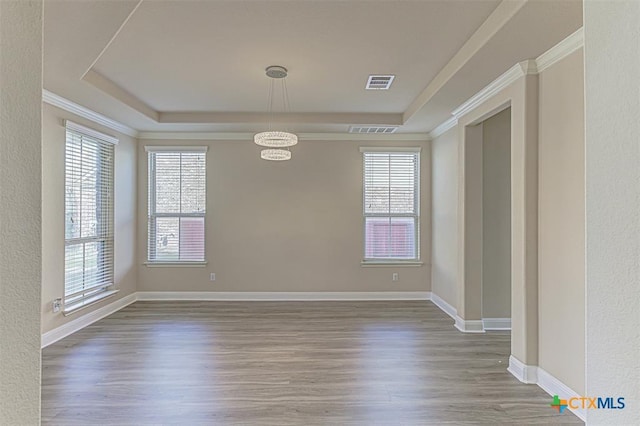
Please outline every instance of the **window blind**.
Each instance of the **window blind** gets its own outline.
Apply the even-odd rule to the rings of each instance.
[[[94,131],[92,135],[81,133],[82,126],[67,121],[65,152],[65,276],[64,297],[65,309],[80,304],[113,286],[114,257],[113,212],[114,162],[114,142],[118,141],[110,137],[109,141],[98,138],[99,133]]]
[[[419,150],[385,151],[363,149],[363,163],[364,260],[419,260]]]
[[[183,262],[205,262],[206,172],[206,147],[171,148],[161,147],[147,147],[149,172],[148,187],[148,262],[164,263]]]

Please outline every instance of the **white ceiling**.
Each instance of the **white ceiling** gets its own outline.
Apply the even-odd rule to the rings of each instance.
[[[44,88],[138,130],[249,132],[264,128],[269,79],[263,74],[265,66],[277,64],[289,68],[287,82],[293,115],[279,117],[297,132],[346,132],[350,124],[403,124],[398,132],[427,132],[445,120],[453,109],[518,61],[536,57],[582,26],[582,1],[538,1],[501,3],[497,0],[419,1],[137,1],[72,1],[46,0],[45,5],[45,29]],[[368,74],[394,74],[396,78],[389,91],[365,91]]]

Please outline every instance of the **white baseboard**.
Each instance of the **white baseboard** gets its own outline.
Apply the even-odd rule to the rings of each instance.
[[[457,312],[456,308],[451,305],[439,296],[432,292],[431,295],[431,301],[444,312],[448,315],[455,320]]]
[[[557,395],[562,399],[570,399],[568,398],[579,396],[580,394],[576,392],[552,375],[540,367],[537,367],[537,385],[552,396]],[[583,421],[586,421],[586,410],[581,408],[572,409],[569,405],[567,408]]]
[[[455,326],[459,331],[467,333],[484,333],[485,331],[483,327],[483,320],[465,320],[456,314],[455,321]]]
[[[143,292],[137,292],[137,300],[146,301],[168,301],[172,300],[193,301],[199,300],[204,301],[347,301],[351,300],[358,301],[389,300],[431,300],[431,292]]]
[[[511,318],[483,318],[483,326],[485,330],[511,330]]]
[[[82,329],[107,316],[112,314],[133,303],[137,300],[137,293],[132,293],[109,304],[93,311],[87,313],[54,329],[42,334],[41,339],[41,347],[43,348],[52,344],[65,337]]]
[[[508,371],[519,380],[524,383],[529,384],[537,384],[537,371],[538,367],[533,365],[527,365],[523,363],[516,358],[512,354],[509,359],[509,364]]]

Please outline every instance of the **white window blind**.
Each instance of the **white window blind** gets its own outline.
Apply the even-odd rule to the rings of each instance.
[[[65,310],[77,306],[107,290],[113,285],[114,257],[113,210],[114,166],[114,144],[117,140],[107,135],[101,140],[99,132],[91,131],[91,135],[82,133],[83,127],[67,121],[65,152],[65,275],[64,298]]]
[[[419,148],[398,150],[386,149],[362,148],[363,156],[364,261],[419,260]]]
[[[205,261],[205,225],[206,203],[206,147],[183,147],[179,148],[161,147],[146,147],[148,154],[148,263],[184,263]]]

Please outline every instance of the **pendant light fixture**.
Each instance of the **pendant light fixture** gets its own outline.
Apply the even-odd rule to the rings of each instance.
[[[261,151],[261,158],[266,160],[279,161],[289,160],[291,157],[291,152],[287,148],[297,144],[298,139],[295,134],[284,131],[272,130],[273,107],[274,101],[274,92],[276,80],[279,80],[281,84],[281,95],[284,113],[289,112],[289,102],[286,84],[286,78],[288,74],[287,69],[281,66],[270,66],[266,68],[266,75],[271,79],[270,83],[268,104],[269,108],[269,114],[268,131],[258,133],[254,135],[254,142],[258,145],[269,148]]]

